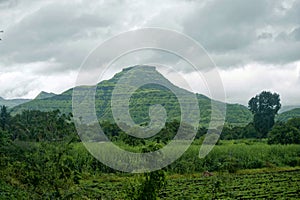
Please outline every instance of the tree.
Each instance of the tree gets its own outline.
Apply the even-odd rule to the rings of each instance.
[[[287,124],[281,122],[277,124],[276,124],[273,129],[269,132],[268,137],[268,144],[300,144],[300,130]]]
[[[274,120],[276,115],[281,107],[279,94],[265,91],[264,91],[249,100],[248,105],[249,110],[254,114],[253,123],[256,130],[261,134],[258,136],[263,138],[266,137],[268,132],[270,131],[273,126],[275,122]]]
[[[285,123],[283,122],[277,122],[268,135],[268,143],[271,144],[300,144],[300,118],[293,118],[291,119]]]
[[[140,183],[133,185],[130,186],[127,191],[127,198],[133,200],[156,200],[158,197],[159,192],[166,184],[167,183],[166,178],[166,174],[162,169],[160,170],[149,172],[147,172],[143,174],[143,179]],[[161,144],[157,143],[152,143],[142,149],[143,154],[144,153],[157,151],[157,150],[162,148],[163,147]]]
[[[7,107],[3,105],[2,107],[1,105],[0,114],[0,127],[3,131],[7,130],[9,125],[10,119],[10,115],[7,110]]]
[[[76,134],[75,127],[71,119],[72,116],[70,115],[61,114],[59,110],[50,111],[48,112],[44,112],[36,110],[24,110],[23,112],[16,115],[11,118],[11,136],[13,140],[17,139],[25,141],[35,141],[39,142],[46,141],[52,141],[69,140],[70,137],[78,138],[78,135]]]

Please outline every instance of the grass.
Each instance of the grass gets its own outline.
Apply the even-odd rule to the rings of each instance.
[[[198,158],[199,150],[201,146],[201,142],[199,140],[194,142],[184,154],[176,161],[167,167],[168,173],[189,173],[202,172],[207,170],[210,171],[226,171],[231,170],[233,171],[251,169],[286,167],[293,167],[300,166],[300,145],[293,144],[289,145],[269,145],[264,141],[239,140],[231,141],[221,141],[219,145],[216,145],[210,153],[203,159]],[[89,157],[90,155],[81,143],[74,144],[74,149],[81,159],[82,158]],[[129,147],[124,145],[120,148],[135,152],[141,152],[140,147]],[[106,154],[110,156],[110,153]]]

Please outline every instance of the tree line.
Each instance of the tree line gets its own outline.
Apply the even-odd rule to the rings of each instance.
[[[240,126],[224,125],[220,138],[226,140],[235,139],[256,138],[258,139],[267,138],[269,144],[283,144],[300,143],[300,118],[293,118],[285,122],[275,122],[275,117],[281,107],[279,94],[264,91],[250,99],[248,105],[249,110],[253,113],[253,121],[245,126]],[[15,116],[11,116],[6,106],[1,106],[0,111],[0,143],[10,140],[12,141],[16,140],[37,142],[48,141],[60,141],[67,140],[71,138],[76,141],[80,141],[76,131],[75,126],[72,120],[72,114],[63,114],[58,110],[46,112],[35,110],[25,110]],[[141,139],[130,136],[121,130],[114,122],[106,121],[99,122],[104,132],[111,141],[118,141],[131,146],[145,145],[145,139]],[[165,127],[157,134],[147,140],[159,143],[166,144],[174,138],[180,125],[179,121],[175,120],[166,123]],[[208,132],[207,127],[199,126],[196,136],[196,140],[202,137]],[[188,124],[183,125],[188,128]],[[86,127],[87,131],[90,127]]]
[[[12,141],[18,140],[23,141],[39,142],[46,141],[59,141],[66,140],[71,137],[78,138],[72,118],[72,114],[67,115],[63,114],[58,110],[46,112],[35,110],[25,110],[21,113],[14,116],[11,116],[6,106],[1,106],[0,111],[0,137],[2,142],[9,140]]]

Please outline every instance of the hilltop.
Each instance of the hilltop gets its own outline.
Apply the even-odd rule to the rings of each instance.
[[[48,93],[43,91],[39,93],[35,98],[37,100],[41,99],[45,99],[50,98],[56,95],[57,94],[52,93]]]

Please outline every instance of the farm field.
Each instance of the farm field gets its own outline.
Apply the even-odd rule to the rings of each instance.
[[[242,199],[299,199],[300,193],[300,167],[296,168],[291,168],[265,169],[241,171],[235,174],[221,173],[217,173],[210,177],[203,177],[202,174],[191,174],[181,175],[175,174],[167,176],[167,185],[159,194],[159,199]],[[80,199],[86,195],[94,194],[91,199],[126,199],[126,191],[130,184],[139,175],[129,176],[104,175],[103,177],[95,177],[82,181],[85,186],[84,194],[73,194],[71,198]]]
[[[173,178],[169,179],[167,187],[161,192],[160,197],[163,199],[299,199],[300,193],[300,168],[295,170],[271,172],[254,172],[258,170],[249,171],[245,174],[226,174],[207,177],[192,177],[192,176]]]

